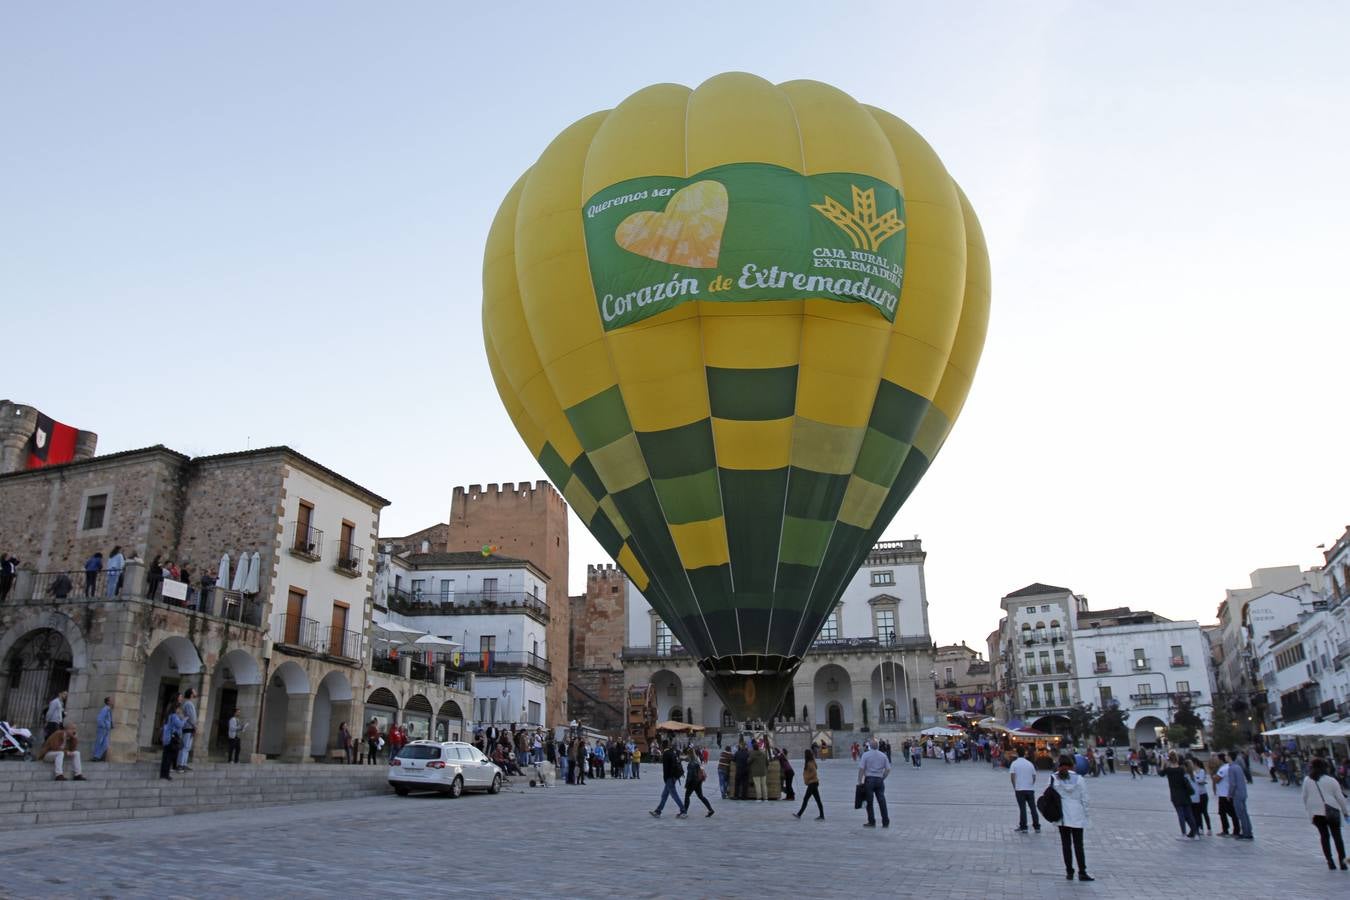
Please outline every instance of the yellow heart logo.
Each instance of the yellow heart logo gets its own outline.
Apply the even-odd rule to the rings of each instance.
[[[631,214],[622,221],[615,232],[615,241],[623,249],[654,260],[676,266],[695,268],[714,268],[717,264],[722,236],[728,212],[728,195],[724,185],[715,181],[700,181],[682,188],[672,196],[664,211],[644,211]]]

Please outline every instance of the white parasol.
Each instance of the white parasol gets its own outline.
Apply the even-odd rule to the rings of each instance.
[[[413,635],[421,636],[425,634],[419,630],[391,622],[383,622],[373,621],[372,626],[388,635],[400,636]]]
[[[244,593],[251,595],[255,595],[259,593],[260,589],[260,552],[254,551],[249,558],[247,577],[245,582]]]
[[[247,562],[247,552],[241,551],[238,560],[234,576],[233,583],[225,582],[233,591],[239,592],[243,591],[246,583],[248,567]]]
[[[224,553],[221,559],[216,580],[216,584],[223,589],[229,588],[230,570],[230,557],[228,553]]]
[[[460,644],[431,634],[423,634],[422,636],[408,642],[410,645],[420,647],[457,647],[461,646]]]

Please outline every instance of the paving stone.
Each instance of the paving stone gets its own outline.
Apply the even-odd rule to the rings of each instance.
[[[1089,779],[1088,865],[1096,884],[1064,881],[1057,831],[1016,834],[1017,809],[1006,774],[978,764],[898,766],[887,782],[892,828],[864,829],[864,814],[851,808],[856,769],[848,761],[826,761],[820,766],[827,821],[792,818],[797,804],[721,801],[714,780],[704,786],[717,815],[677,820],[670,805],[660,820],[649,817],[663,785],[649,766],[640,781],[592,780],[585,785],[530,789],[518,778],[499,796],[377,795],[343,800],[171,816],[174,805],[135,811],[135,826],[116,822],[19,829],[5,834],[5,891],[17,896],[85,895],[141,897],[331,896],[334,885],[377,884],[381,895],[535,896],[680,898],[771,893],[776,896],[921,896],[978,900],[990,897],[1172,897],[1188,885],[1210,896],[1344,896],[1350,889],[1350,873],[1328,871],[1297,791],[1258,777],[1250,790],[1256,842],[1211,837],[1180,842],[1165,779],[1119,775]],[[53,871],[69,872],[72,858],[80,861],[65,890],[42,876]],[[127,813],[121,809],[52,813],[71,817]],[[288,792],[328,796],[328,788]]]

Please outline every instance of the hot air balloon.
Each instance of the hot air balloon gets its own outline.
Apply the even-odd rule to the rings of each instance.
[[[531,452],[589,530],[648,599],[732,711],[741,719],[773,716],[801,661],[847,583],[942,446],[966,398],[984,341],[989,309],[989,264],[980,226],[967,200],[927,143],[903,121],[818,81],[769,82],[748,74],[730,72],[695,87],[652,85],[564,130],[508,192],[491,227],[485,250],[483,320],[488,363],[506,410]]]

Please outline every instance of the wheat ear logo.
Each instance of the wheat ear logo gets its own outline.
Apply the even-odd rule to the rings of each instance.
[[[856,249],[875,253],[885,241],[905,227],[894,208],[878,217],[874,189],[861,190],[854,184],[852,190],[852,210],[848,209],[832,197],[826,195],[822,204],[811,204],[819,212],[848,235]]]

